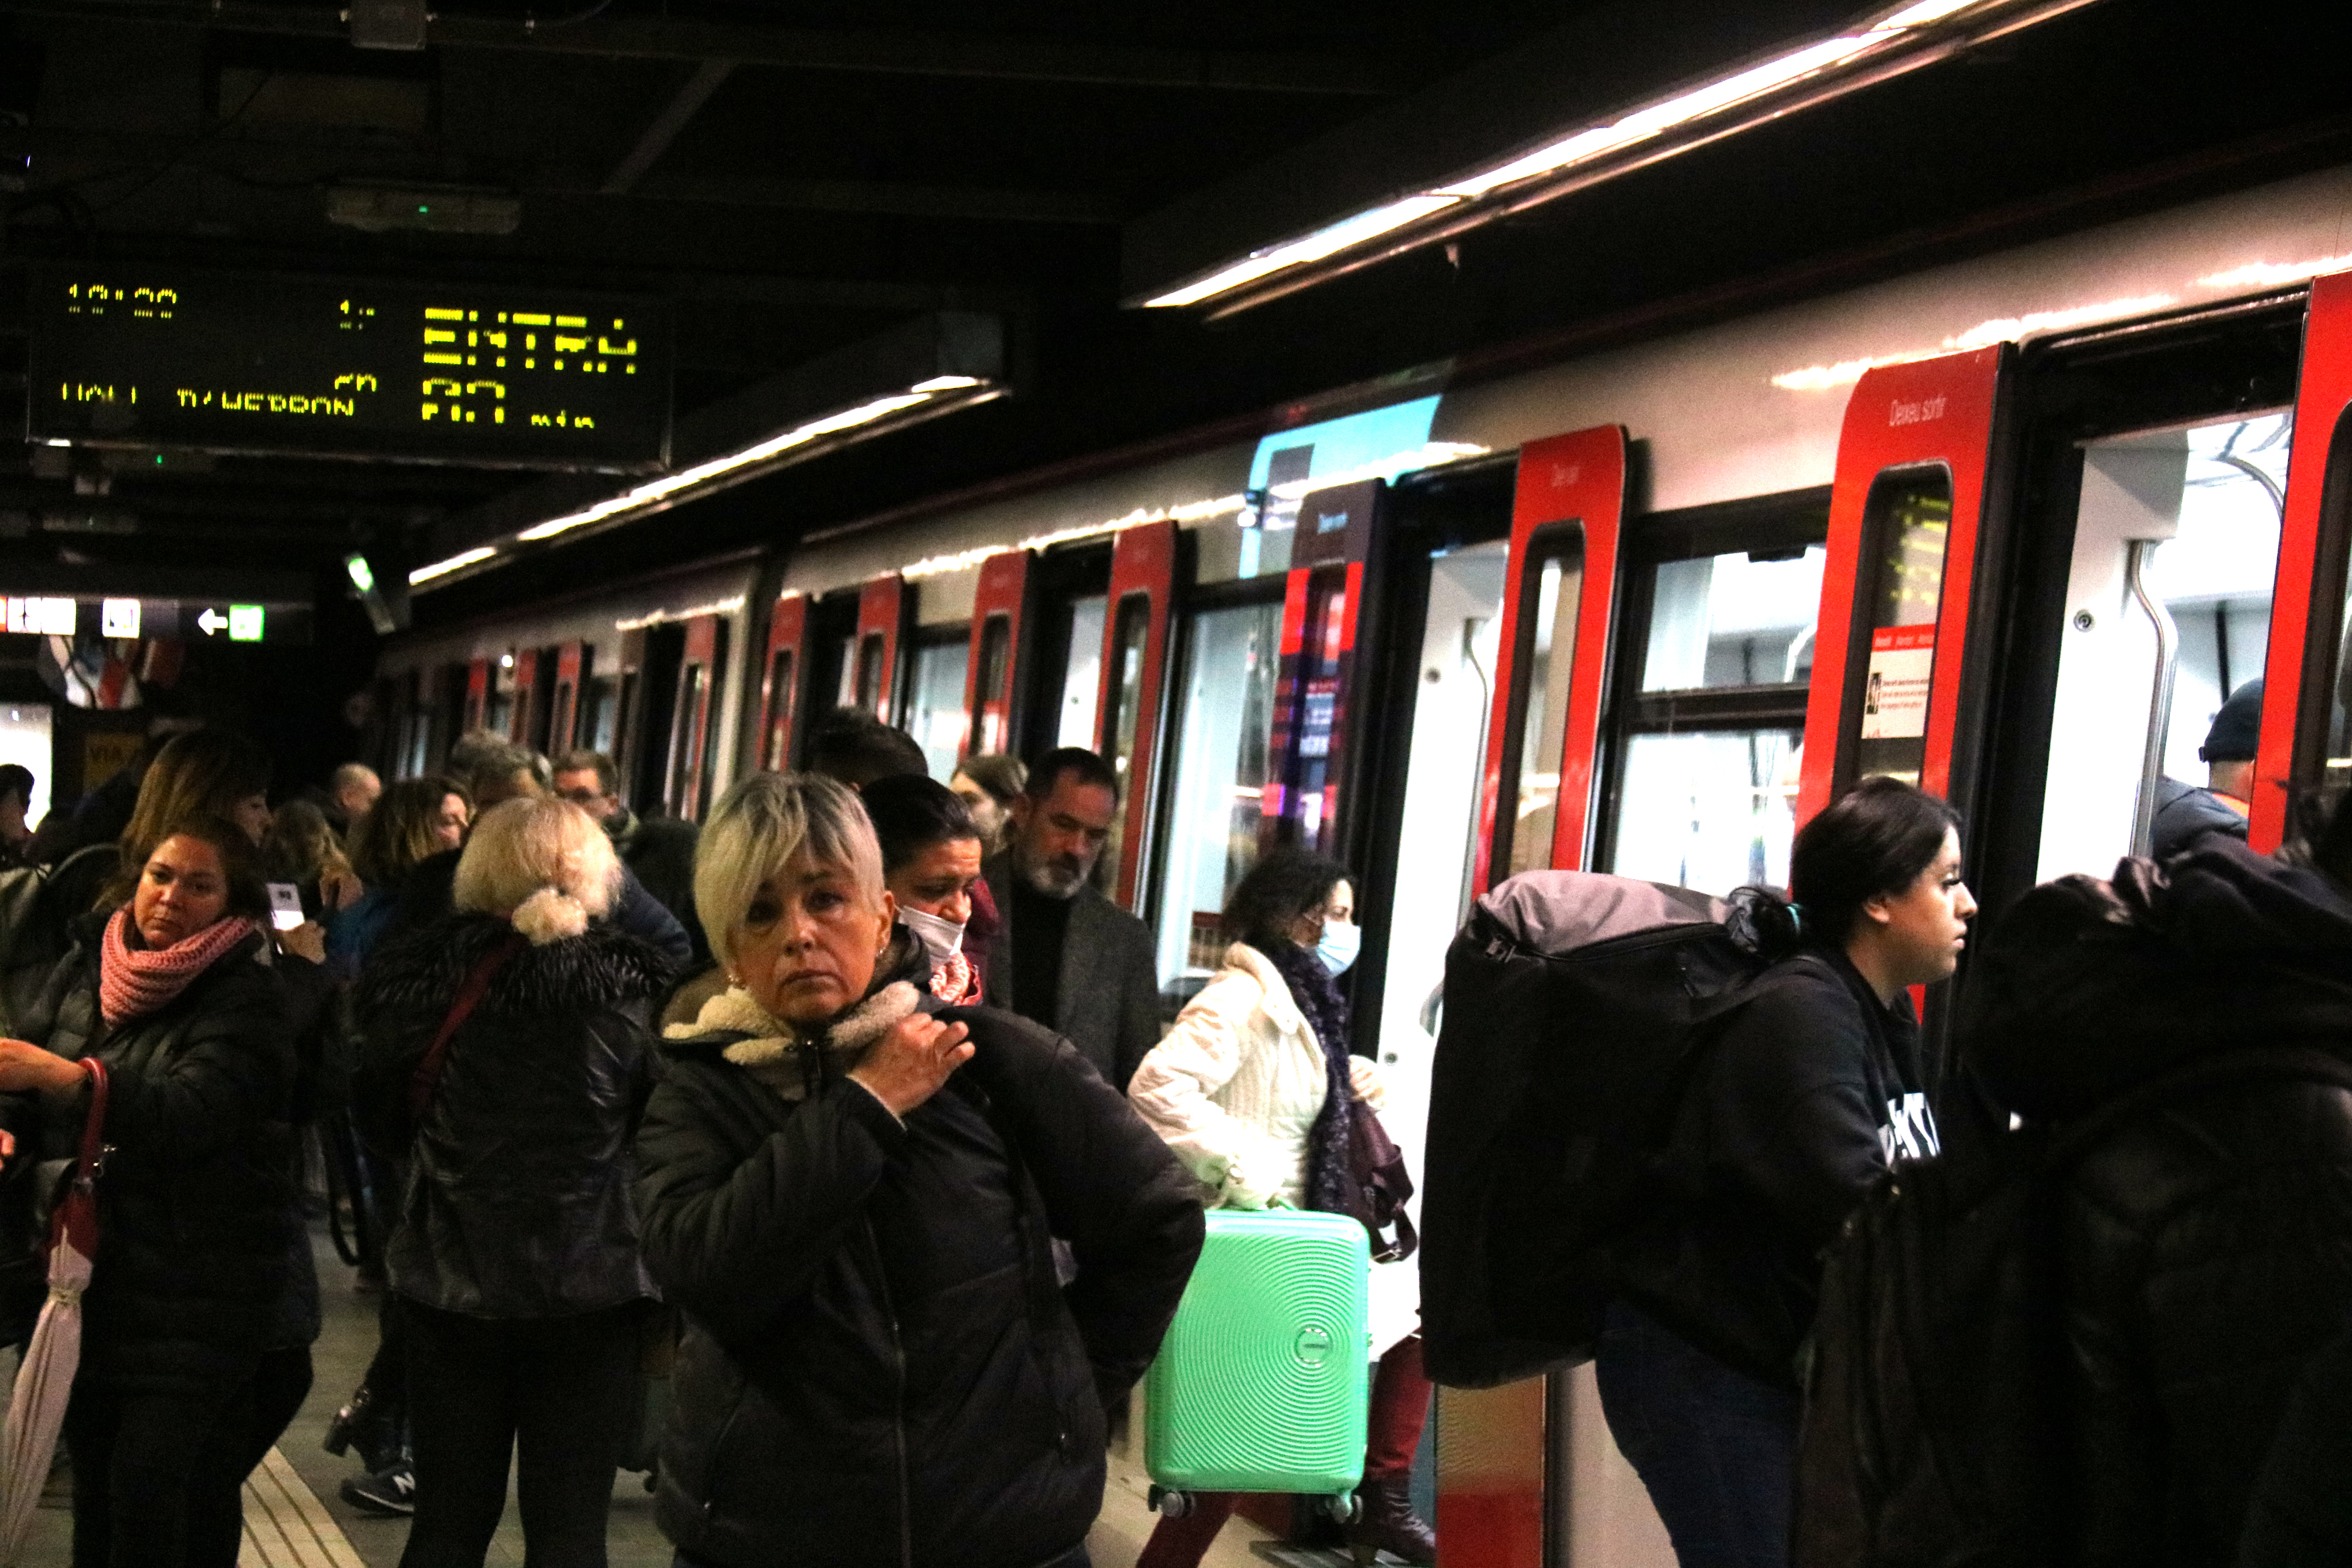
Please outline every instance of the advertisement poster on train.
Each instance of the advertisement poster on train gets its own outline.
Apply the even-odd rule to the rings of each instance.
[[[1862,740],[1910,739],[1924,737],[1934,655],[1936,626],[1925,625],[1874,629],[1868,666],[1861,735]]]

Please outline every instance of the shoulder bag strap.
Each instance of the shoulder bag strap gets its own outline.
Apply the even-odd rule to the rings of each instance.
[[[482,999],[495,975],[526,943],[519,934],[510,936],[479,960],[464,983],[411,1080],[409,1099],[412,1116],[421,1118],[430,1104],[446,1065],[447,1052],[455,1036]]]

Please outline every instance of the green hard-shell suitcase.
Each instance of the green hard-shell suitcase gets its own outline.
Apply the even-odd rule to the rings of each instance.
[[[1348,1215],[1286,1209],[1210,1212],[1202,1253],[1146,1384],[1146,1462],[1156,1508],[1173,1517],[1187,1511],[1193,1492],[1277,1492],[1322,1495],[1341,1518],[1350,1511],[1365,1458],[1370,1377],[1368,1310],[1370,1256],[1365,1228]]]

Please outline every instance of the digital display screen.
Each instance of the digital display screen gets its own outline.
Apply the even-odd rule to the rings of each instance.
[[[313,634],[314,608],[310,603],[272,599],[254,604],[230,599],[80,598],[71,595],[0,594],[0,632],[78,638],[91,636],[128,639],[160,637],[237,643],[311,643]]]
[[[141,262],[35,268],[28,313],[28,440],[94,445],[187,447],[229,452],[310,454],[560,469],[629,470],[659,467],[667,458],[671,408],[671,347],[667,310],[659,301],[539,289],[198,271]]]

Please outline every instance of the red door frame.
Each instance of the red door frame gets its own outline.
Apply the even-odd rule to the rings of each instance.
[[[1869,635],[1860,625],[1864,578],[1875,579],[1864,557],[1867,502],[1874,480],[1891,469],[1941,467],[1951,478],[1951,521],[1944,555],[1920,785],[1929,794],[1948,797],[1964,678],[1978,542],[1982,524],[1995,415],[2009,350],[1999,346],[1864,372],[1849,399],[1839,442],[1795,820],[1801,825],[1830,804],[1843,773],[1841,749],[1851,743],[1863,685],[1855,639]]]
[[[1370,479],[1308,492],[1299,504],[1286,589],[1269,747],[1269,774],[1262,805],[1261,831],[1269,846],[1285,831],[1296,832],[1300,846],[1326,854],[1342,854],[1341,816],[1353,808],[1353,701],[1361,688],[1356,656],[1385,484]],[[1340,569],[1336,647],[1329,649],[1336,673],[1328,732],[1320,738],[1325,749],[1317,833],[1310,838],[1297,829],[1303,809],[1309,637],[1328,635],[1327,628],[1307,624],[1316,608],[1312,585],[1318,574],[1328,581],[1333,568]]]
[[[782,594],[772,605],[761,668],[757,762],[761,770],[783,771],[793,767],[796,727],[800,717],[800,697],[807,683],[805,637],[809,600],[796,591]],[[793,655],[783,690],[776,690],[776,655],[786,650]]]
[[[2264,673],[2264,697],[2249,829],[2249,846],[2258,853],[2274,852],[2288,835],[2295,781],[2316,783],[2323,773],[2336,647],[2336,605],[2321,602],[2320,551],[2326,526],[2326,483],[2340,429],[2352,405],[2352,273],[2336,273],[2314,279],[2307,308]],[[2341,562],[2324,578],[2327,587],[2341,592]]]
[[[1171,520],[1127,529],[1116,535],[1105,614],[1097,712],[1096,751],[1111,761],[1113,690],[1117,676],[1116,643],[1124,603],[1139,595],[1147,604],[1142,664],[1136,701],[1134,743],[1123,788],[1119,854],[1115,897],[1120,907],[1133,909],[1138,899],[1161,710],[1164,665],[1177,552],[1178,526]]]
[[[485,725],[490,684],[491,661],[487,657],[471,659],[467,668],[464,706],[460,731],[461,735],[482,729]]]
[[[894,723],[897,717],[897,677],[906,617],[913,603],[901,575],[890,573],[869,580],[861,590],[856,637],[852,654],[854,681],[862,667],[867,640],[872,636],[882,639],[875,714],[884,724]]]
[[[964,755],[1010,752],[1013,744],[1015,712],[1033,553],[1025,550],[998,552],[988,557],[981,563],[972,612],[964,710],[968,717]],[[987,628],[995,617],[1005,621],[1007,653],[1001,689],[987,693],[980,690]]]
[[[548,751],[559,755],[576,744],[582,695],[591,675],[593,647],[580,639],[560,645],[556,652],[553,698],[551,703]]]
[[[511,653],[513,674],[511,688],[512,705],[509,715],[508,738],[519,745],[532,746],[531,718],[538,689],[541,650],[532,647],[518,647]]]
[[[1622,426],[1610,424],[1529,443],[1521,449],[1517,465],[1492,705],[1473,854],[1473,894],[1490,888],[1496,829],[1507,770],[1515,787],[1517,768],[1505,752],[1511,736],[1510,705],[1518,700],[1517,646],[1526,563],[1538,533],[1560,523],[1581,525],[1583,557],[1550,867],[1583,869],[1591,843],[1596,755],[1616,611],[1626,471],[1626,436]]]

